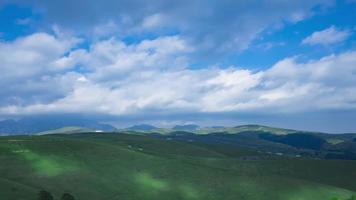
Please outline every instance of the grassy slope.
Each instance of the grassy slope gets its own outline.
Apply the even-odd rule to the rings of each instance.
[[[201,134],[208,134],[214,132],[224,132],[233,134],[236,133],[246,132],[250,131],[269,132],[278,135],[284,135],[297,132],[296,130],[287,129],[271,127],[259,125],[240,125],[242,126],[231,127],[211,128],[203,128],[197,131],[196,132],[196,133]]]
[[[94,134],[67,135],[0,137],[0,199],[13,200],[35,200],[38,190],[45,189],[52,192],[57,198],[64,192],[69,192],[73,194],[80,200],[153,199],[235,199],[277,200],[300,199],[327,200],[333,197],[347,198],[356,190],[356,161],[306,160],[301,159],[243,160],[238,158],[249,156],[260,156],[260,153],[242,149],[231,149],[208,145],[185,142],[168,141],[136,135]]]
[[[55,134],[59,134],[57,133],[63,134],[67,134],[80,133],[91,132],[95,132],[95,130],[93,129],[86,128],[73,126],[71,127],[64,127],[57,129],[45,131],[37,133],[34,135],[38,135]]]

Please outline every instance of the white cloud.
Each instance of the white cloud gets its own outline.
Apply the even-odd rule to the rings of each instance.
[[[292,106],[295,103],[295,109],[323,109],[356,107],[356,86],[356,52],[352,51],[337,55],[328,56],[315,61],[311,61],[304,63],[298,63],[295,58],[284,59],[265,72],[263,81],[266,94],[272,94],[269,99],[273,100],[278,99],[277,97],[289,99]],[[267,91],[277,91],[277,93],[270,93]]]
[[[65,59],[65,53],[69,52],[71,48],[79,41],[75,38],[61,38],[45,33],[36,33],[31,35],[17,39],[11,42],[0,42],[0,69],[2,72],[0,75],[0,79],[5,80],[3,79],[25,78],[52,72],[64,67],[60,65]],[[71,67],[67,65],[66,67]]]
[[[42,59],[27,58],[19,61],[13,58],[0,61],[6,64],[1,66],[16,66],[20,61],[21,73],[25,67],[34,68],[38,73],[27,73],[28,84],[11,86],[13,92],[1,93],[0,114],[64,112],[97,113],[119,115],[166,113],[174,114],[181,113],[249,112],[298,112],[308,110],[347,109],[356,108],[356,51],[348,52],[337,55],[332,55],[316,60],[305,62],[298,62],[296,57],[283,59],[268,69],[260,71],[253,71],[232,66],[225,69],[214,67],[199,69],[190,69],[186,55],[194,50],[188,43],[178,36],[163,37],[152,40],[145,40],[139,43],[128,45],[114,38],[96,42],[88,49],[72,49],[72,42],[66,43],[53,36],[46,34],[36,34],[6,44],[2,44],[4,49],[11,50],[20,55],[34,55],[38,58],[47,57]],[[1,69],[14,74],[14,78],[18,81],[19,75],[9,67]],[[39,41],[46,41],[47,47],[35,42],[35,38]],[[5,59],[9,55],[3,49],[0,53]],[[72,66],[80,66],[81,70],[73,69]],[[30,101],[26,101],[30,96],[35,96]],[[54,66],[56,70],[49,70]]]
[[[351,34],[352,33],[348,30],[341,30],[335,27],[336,26],[332,26],[324,30],[318,31],[313,33],[302,41],[302,44],[317,45],[330,45],[342,42],[346,40]]]
[[[162,37],[152,40],[144,40],[137,44],[127,45],[124,43],[113,38],[95,43],[90,48],[88,51],[78,50],[69,55],[68,60],[85,67],[92,72],[90,75],[93,79],[104,81],[110,81],[114,79],[119,79],[131,73],[135,72],[139,73],[146,70],[155,70],[160,69],[175,70],[187,67],[187,58],[183,55],[194,50],[186,42],[177,36],[171,36],[169,37]]]
[[[56,35],[52,35],[45,33],[36,33],[34,34],[19,38],[13,41],[5,42],[0,42],[0,83],[1,87],[0,96],[0,105],[15,104],[27,105],[34,102],[41,103],[50,101],[62,97],[72,88],[70,85],[77,73],[68,71],[74,66],[74,63],[69,61],[66,54],[69,53],[79,40],[76,38]]]

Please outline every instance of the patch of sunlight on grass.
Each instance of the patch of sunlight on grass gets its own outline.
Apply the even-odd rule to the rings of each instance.
[[[193,186],[189,185],[181,185],[179,188],[179,189],[183,195],[186,199],[199,199],[200,195],[199,193]]]
[[[31,166],[33,167],[35,171],[41,175],[50,176],[48,177],[57,176],[63,174],[63,173],[76,170],[78,168],[74,164],[62,159],[56,158],[52,156],[48,156],[40,155],[28,150],[24,153],[22,153],[23,157],[28,161],[31,162]]]
[[[327,139],[327,141],[329,144],[336,145],[341,143],[345,141],[341,139],[335,139],[331,138],[333,139]]]
[[[168,188],[168,183],[166,182],[153,177],[150,174],[146,173],[140,173],[135,176],[135,181],[139,184],[145,189],[153,191],[160,191],[167,190]]]

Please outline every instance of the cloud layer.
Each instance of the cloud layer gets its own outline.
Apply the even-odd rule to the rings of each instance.
[[[136,44],[127,44],[117,39],[113,38],[98,41],[94,43],[87,49],[78,48],[79,39],[44,33],[36,33],[10,42],[0,44],[0,70],[4,72],[0,76],[1,84],[9,86],[2,91],[0,113],[5,115],[63,112],[108,114],[120,116],[139,114],[152,115],[159,113],[168,113],[172,115],[182,113],[197,113],[248,112],[287,113],[340,109],[356,109],[356,52],[352,51],[324,57],[320,59],[304,62],[299,62],[297,57],[286,58],[278,62],[266,70],[254,71],[234,66],[226,68],[221,68],[214,66],[202,69],[189,69],[189,60],[186,55],[195,50],[186,41],[178,36],[167,36],[141,42]]]
[[[108,0],[97,1],[93,0],[55,0],[51,1],[35,0],[0,1],[0,17],[4,22],[0,29],[0,117],[4,118],[35,114],[70,113],[81,113],[89,116],[138,123],[137,119],[160,121],[169,125],[175,120],[195,121],[204,119],[215,125],[216,120],[234,122],[238,119],[250,119],[249,123],[258,123],[271,117],[286,125],[285,117],[296,116],[302,125],[305,117],[317,116],[310,123],[318,121],[324,123],[329,115],[334,127],[348,124],[341,119],[356,113],[356,85],[355,23],[350,19],[355,15],[349,1],[317,0],[285,1],[276,0],[248,1],[214,0],[178,1]]]
[[[241,51],[247,48],[252,40],[256,39],[260,34],[268,28],[280,27],[285,23],[294,23],[304,19],[314,14],[313,9],[317,7],[324,7],[332,4],[333,0],[317,0],[283,1],[278,0],[248,1],[213,0],[208,3],[204,0],[197,0],[193,2],[188,0],[174,1],[167,1],[155,0],[148,2],[140,0],[103,0],[99,3],[95,0],[78,0],[74,1],[68,0],[37,1],[33,0],[16,0],[15,2],[30,6],[38,13],[44,16],[44,20],[49,24],[56,24],[63,28],[71,30],[80,33],[97,37],[102,37],[114,35],[122,38],[134,35],[138,36],[148,34],[157,36],[178,33],[186,40],[193,44],[195,47],[200,49],[200,54],[208,58],[212,53],[217,54],[222,54]]]

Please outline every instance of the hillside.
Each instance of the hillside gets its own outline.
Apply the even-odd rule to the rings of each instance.
[[[299,132],[304,132],[302,131],[272,127],[260,125],[243,125],[232,127],[217,126],[211,127],[200,127],[196,125],[191,124],[189,125],[177,125],[171,128],[159,128],[149,125],[144,125],[150,128],[143,128],[142,129],[140,125],[133,126],[126,129],[121,129],[121,131],[129,130],[134,131],[141,132],[145,132],[149,133],[153,132],[167,135],[166,134],[177,131],[185,131],[197,134],[203,134],[218,133],[222,132],[225,133],[234,134],[251,131],[252,132],[265,132],[272,133],[278,135],[284,135]]]
[[[234,146],[170,140],[132,134],[98,133],[80,133],[82,134],[0,137],[0,194],[7,200],[36,200],[38,191],[43,190],[49,191],[58,199],[63,192],[70,193],[80,200],[98,200],[173,199],[191,199],[214,200],[223,199],[272,200],[299,199],[328,200],[334,197],[345,199],[356,193],[356,161],[330,160],[320,160],[270,155],[259,151]]]
[[[242,147],[275,154],[282,154],[294,157],[304,156],[302,157],[329,159],[349,159],[356,160],[356,134],[346,133],[348,134],[331,134],[316,132],[303,131],[256,125],[241,125],[243,126],[229,127],[222,127],[200,128],[194,127],[197,129],[191,130],[161,129],[143,130],[129,129],[131,130],[119,130],[119,132],[123,132],[131,134],[138,134],[171,140],[177,140],[190,142],[195,141],[211,144],[231,145],[237,147]]]
[[[55,134],[68,134],[81,133],[98,132],[103,132],[98,130],[86,128],[73,126],[69,126],[71,127],[64,127],[57,129],[44,131],[42,132],[36,133],[36,135],[40,135]]]

